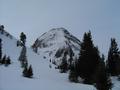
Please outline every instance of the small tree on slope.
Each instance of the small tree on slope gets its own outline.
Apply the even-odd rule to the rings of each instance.
[[[7,65],[11,64],[11,60],[9,56],[8,56],[5,61],[5,66],[9,66]]]
[[[20,60],[21,66],[22,68],[27,67],[28,63],[27,60],[26,51],[27,53],[26,48],[26,46],[23,46],[19,57],[19,62]]]
[[[6,60],[6,55],[4,55],[4,57],[2,59],[1,63],[4,64],[5,64]]]
[[[20,39],[23,44],[24,45],[25,45],[26,39],[26,35],[22,32],[21,31],[20,38]]]
[[[28,67],[30,68],[24,67],[23,72],[23,76],[25,77],[32,78],[33,74],[33,70],[31,65]]]
[[[68,69],[68,65],[66,55],[68,54],[64,53],[64,55],[62,59],[62,61],[59,67],[61,73],[66,73]]]
[[[76,68],[76,64],[71,64],[69,75],[69,78],[70,82],[76,82],[77,84],[78,80],[78,76]]]
[[[28,76],[31,78],[33,75],[33,70],[31,64],[28,70]]]
[[[26,67],[24,67],[23,71],[23,75],[24,77],[28,77],[28,68]]]

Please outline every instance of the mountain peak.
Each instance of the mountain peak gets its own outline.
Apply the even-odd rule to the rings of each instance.
[[[45,33],[39,37],[39,39],[44,38],[49,36],[49,38],[54,37],[60,37],[58,38],[63,37],[64,37],[65,34],[70,34],[66,29],[61,27],[62,28],[54,28]]]
[[[37,39],[34,44],[35,46],[40,48],[44,48],[56,45],[58,46],[56,47],[61,46],[65,46],[65,44],[72,43],[72,44],[75,43],[73,44],[78,43],[76,44],[80,45],[80,41],[74,36],[67,31],[67,29],[60,27],[62,28],[54,28],[47,32],[43,34],[38,38]]]
[[[65,52],[68,53],[68,58],[70,55],[70,51],[72,51],[72,54],[73,52],[75,58],[76,58],[79,52],[80,48],[80,41],[74,36],[70,33],[69,33],[67,29],[60,27],[62,28],[54,28],[40,36],[35,42],[32,47],[34,51],[40,54],[40,52],[44,52],[46,56],[46,52],[47,54],[47,55],[56,61],[57,58],[58,62],[63,56],[63,55]]]
[[[58,28],[54,28],[49,31],[58,32],[62,32],[67,34],[71,34],[67,31],[68,30],[62,27]]]

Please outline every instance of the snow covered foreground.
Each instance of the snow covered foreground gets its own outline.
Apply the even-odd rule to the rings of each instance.
[[[2,38],[3,49],[3,55],[5,54],[11,58],[12,62],[8,67],[3,66],[5,65],[0,65],[0,90],[95,90],[95,88],[94,87],[90,85],[78,84],[74,83],[70,83],[68,79],[68,74],[63,74],[59,73],[59,71],[54,68],[54,65],[50,64],[49,60],[43,58],[44,54],[37,55],[29,48],[27,48],[27,53],[28,63],[31,64],[32,64],[34,76],[33,75],[33,79],[26,78],[22,76],[22,71],[23,71],[18,60],[19,54],[20,56],[21,49],[20,47],[16,47],[16,42],[17,40],[13,38],[14,39],[10,39],[10,38],[0,34],[0,38]],[[49,68],[49,65],[52,65],[52,68]]]

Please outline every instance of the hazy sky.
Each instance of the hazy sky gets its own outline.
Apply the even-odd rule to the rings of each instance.
[[[110,40],[111,37],[115,37],[119,43],[119,47],[120,45],[120,0],[0,0],[0,24],[1,24],[5,25],[5,29],[17,38],[19,37],[20,32],[24,31],[27,35],[27,44],[30,45],[34,42],[35,39],[45,32],[48,31],[53,28],[59,27],[63,27],[67,29],[70,32],[81,40],[82,40],[83,34],[85,32],[89,31],[89,29],[91,30],[93,37],[94,43],[99,46],[99,48],[102,52],[103,53],[107,52],[108,48],[109,48]]]

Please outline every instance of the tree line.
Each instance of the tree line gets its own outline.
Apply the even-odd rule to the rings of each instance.
[[[95,86],[98,90],[111,90],[113,85],[112,84],[110,77],[113,76],[118,76],[119,79],[120,73],[120,52],[118,46],[118,45],[115,38],[111,38],[111,41],[109,49],[108,54],[107,60],[105,60],[105,56],[103,54],[101,55],[99,50],[97,46],[94,45],[92,38],[91,32],[89,31],[84,33],[83,39],[80,45],[80,51],[79,58],[75,60],[73,60],[72,56],[70,56],[70,61],[74,61],[72,62],[68,64],[65,58],[63,58],[61,63],[60,66],[60,71],[64,72],[69,71],[69,80],[72,82],[81,82],[81,81],[86,84],[91,84]],[[72,50],[71,51],[72,53]]]

